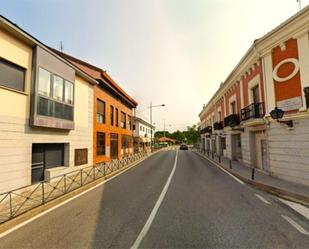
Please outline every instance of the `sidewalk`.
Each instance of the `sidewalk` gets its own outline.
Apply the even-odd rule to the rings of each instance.
[[[212,155],[207,156],[207,152],[206,154],[200,152],[196,152],[205,157],[209,160],[215,163],[243,181],[251,185],[253,185],[262,190],[286,199],[302,203],[302,204],[309,205],[309,186],[307,186],[291,182],[271,176],[263,172],[258,169],[245,166],[237,161],[231,161],[231,167],[230,164],[230,159],[223,157],[220,158],[220,163],[218,156],[214,156],[212,159]],[[251,177],[254,172],[254,178]]]

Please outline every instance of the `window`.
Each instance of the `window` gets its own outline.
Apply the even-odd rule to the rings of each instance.
[[[230,107],[231,105],[231,114],[236,114],[236,101],[232,101],[234,102],[231,102]]]
[[[133,124],[133,130],[137,129],[136,128],[135,124]]]
[[[116,125],[118,128],[119,124],[119,112],[117,108],[116,109]]]
[[[84,149],[75,149],[75,166],[83,165],[88,163],[88,149],[86,148]]]
[[[121,128],[125,129],[126,127],[126,114],[123,112],[121,112]]]
[[[110,123],[112,127],[114,124],[114,107],[112,106],[110,106]]]
[[[221,111],[219,111],[218,114],[218,122],[221,122]]]
[[[22,68],[14,64],[1,59],[0,60],[0,85],[6,87],[20,91],[24,91],[25,77],[25,69]]]
[[[99,132],[97,132],[97,139],[96,143],[97,147],[97,156],[105,155],[105,133]]]
[[[102,100],[97,99],[97,122],[100,123],[105,123],[105,102],[101,101]]]
[[[73,84],[71,82],[67,81],[65,81],[65,102],[69,104],[73,104]]]
[[[259,85],[258,85],[254,87],[253,87],[251,91],[252,91],[252,97],[253,97],[252,99],[253,103],[259,103]]]
[[[128,129],[131,130],[132,130],[132,122],[131,117],[132,116],[128,115]]]
[[[63,93],[64,81],[61,77],[54,75],[53,90],[53,98],[58,101],[62,101],[64,100]]]
[[[62,78],[58,76],[52,74],[45,69],[39,68],[38,83],[37,110],[37,114],[45,116],[55,117],[60,119],[73,120],[73,89],[74,87],[72,82],[66,81]]]
[[[47,71],[41,68],[39,68],[39,76],[38,89],[38,93],[41,95],[45,96],[50,97],[50,93],[51,87],[50,88],[51,82],[51,76],[50,72]]]
[[[140,131],[142,131],[142,126],[140,126]]]

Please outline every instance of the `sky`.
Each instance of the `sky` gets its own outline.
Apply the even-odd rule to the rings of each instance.
[[[138,101],[137,115],[149,121],[149,106],[151,102],[155,105],[165,104],[166,106],[153,109],[153,120],[158,130],[162,130],[164,123],[166,130],[172,131],[185,129],[189,125],[197,124],[199,120],[198,115],[202,109],[203,104],[207,103],[218,88],[220,83],[224,81],[251,45],[254,40],[262,36],[299,11],[298,3],[294,0],[107,0],[0,0],[0,14],[9,19],[47,45],[59,49],[61,40],[65,52],[106,70],[111,77],[128,93]],[[301,0],[302,8],[309,4],[309,0]]]

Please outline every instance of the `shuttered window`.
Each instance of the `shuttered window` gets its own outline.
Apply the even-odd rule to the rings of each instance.
[[[86,148],[82,148],[84,149],[75,149],[75,166],[83,165],[88,163],[88,149]]]
[[[22,68],[14,64],[4,60],[0,59],[0,85],[9,88],[14,89],[20,91],[24,91],[25,75],[25,69]]]

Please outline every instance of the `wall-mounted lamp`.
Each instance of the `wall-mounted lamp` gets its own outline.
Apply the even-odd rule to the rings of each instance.
[[[293,120],[283,121],[281,121],[279,120],[283,118],[285,112],[283,110],[276,107],[275,108],[275,109],[270,112],[271,117],[275,120],[280,123],[284,123],[285,124],[289,127],[292,128],[293,126]]]

